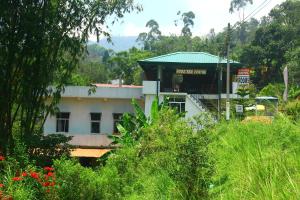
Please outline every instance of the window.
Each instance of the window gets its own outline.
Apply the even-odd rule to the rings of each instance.
[[[101,113],[90,113],[91,125],[91,133],[100,133],[100,129],[101,117]]]
[[[169,106],[176,110],[180,113],[185,112],[185,98],[175,97],[169,97]]]
[[[117,130],[117,126],[120,122],[121,124],[122,119],[121,121],[123,114],[121,113],[113,113],[113,125],[114,133],[119,133],[118,128]]]
[[[69,132],[69,119],[70,113],[66,112],[61,112],[56,114],[56,132]]]

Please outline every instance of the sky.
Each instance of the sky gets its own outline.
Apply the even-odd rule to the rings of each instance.
[[[151,18],[157,21],[164,36],[165,35],[175,34],[179,35],[183,24],[180,24],[176,27],[173,21],[181,18],[177,14],[178,11],[184,12],[193,11],[195,15],[194,26],[192,29],[193,35],[203,36],[209,33],[210,29],[214,28],[216,33],[222,31],[224,27],[226,27],[229,21],[232,25],[239,20],[239,12],[237,11],[232,14],[229,13],[229,9],[231,0],[136,0],[134,1],[142,5],[143,11],[138,13],[134,12],[130,13],[113,25],[110,25],[110,31],[113,36],[136,36],[142,32],[148,32],[148,28],[144,27]],[[266,6],[253,17],[259,19],[263,16],[267,15],[273,7],[285,1],[283,0],[253,0],[253,5],[248,5],[245,10],[245,16],[249,15],[252,11],[265,2]],[[96,40],[93,36],[90,40]]]

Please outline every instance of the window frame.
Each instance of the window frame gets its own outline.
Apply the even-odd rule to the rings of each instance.
[[[168,103],[170,107],[174,109],[175,108],[179,108],[176,110],[180,113],[184,113],[185,111],[186,98],[184,97],[173,96],[169,96],[169,100]]]
[[[100,134],[101,132],[101,125],[102,113],[100,112],[90,112],[90,133],[93,134]],[[97,123],[98,125],[98,130],[99,128],[98,132],[93,132],[93,123]],[[93,119],[92,116],[94,114],[99,114],[99,119]]]
[[[70,112],[60,112],[56,113],[56,132],[59,133],[68,133],[69,131],[70,125],[69,120],[70,122]],[[63,126],[59,126],[59,120],[61,123],[62,121],[64,125]],[[64,130],[59,130],[59,128],[61,128]],[[66,114],[68,116],[62,116]]]

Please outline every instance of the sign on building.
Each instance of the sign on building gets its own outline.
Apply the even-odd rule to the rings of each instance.
[[[238,69],[237,76],[237,82],[240,84],[248,84],[250,81],[250,69],[248,68],[241,68],[243,69]]]
[[[176,69],[176,74],[183,74],[198,75],[206,75],[207,71],[206,69]]]

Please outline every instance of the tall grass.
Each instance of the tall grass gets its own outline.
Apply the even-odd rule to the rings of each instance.
[[[271,124],[266,124],[259,122],[248,122],[246,123],[235,121],[229,123],[222,123],[214,132],[213,136],[215,140],[212,146],[212,150],[216,157],[216,172],[211,191],[211,195],[213,199],[243,199],[280,200],[278,199],[287,200],[300,199],[300,126],[292,123],[286,118],[282,116],[277,116]]]

